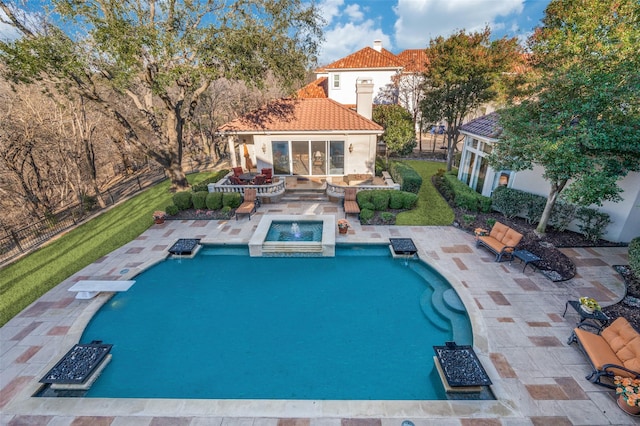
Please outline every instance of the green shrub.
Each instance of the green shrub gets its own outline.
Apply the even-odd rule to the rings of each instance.
[[[192,195],[192,203],[194,208],[197,209],[205,209],[206,207],[206,198],[209,192],[205,191],[200,191],[198,192],[193,192]]]
[[[576,217],[577,210],[577,206],[563,201],[556,201],[552,210],[549,221],[550,224],[559,231],[563,232]]]
[[[381,215],[382,221],[383,219],[384,224],[388,225],[392,225],[395,224],[395,219],[396,217],[394,213],[388,212],[382,212]]]
[[[85,194],[83,194],[81,198],[82,198],[82,206],[84,211],[87,212],[92,211],[96,206],[98,202],[98,201],[96,196],[92,196]]]
[[[409,210],[413,209],[416,205],[418,200],[418,195],[410,192],[403,192],[403,204],[402,208],[405,209]]]
[[[361,210],[364,209],[375,210],[375,205],[370,201],[365,201],[367,202],[359,203],[358,203]],[[361,191],[364,192],[371,192],[369,191]]]
[[[208,193],[206,197],[205,204],[206,202],[206,207],[211,210],[218,210],[222,208],[223,206],[223,193],[219,192],[216,192],[212,193]]]
[[[403,208],[404,196],[404,192],[397,190],[390,190],[389,193],[390,198],[389,199],[389,208],[392,209],[398,210]]]
[[[630,241],[628,254],[629,260],[629,267],[634,273],[636,277],[640,277],[640,237],[636,237]]]
[[[459,180],[457,177],[457,172],[452,171],[444,174],[443,176],[442,183],[444,187],[444,192],[455,205],[464,209],[474,212],[476,212],[482,208],[486,209],[489,204],[488,197],[484,197]]]
[[[382,176],[382,172],[387,170],[386,169],[386,162],[384,158],[382,157],[376,157],[375,164],[375,175],[379,177]]]
[[[372,196],[372,201],[374,205],[376,211],[386,211],[389,207],[389,201],[390,199],[389,190],[372,190],[373,195]]]
[[[479,208],[481,212],[486,213],[490,212],[492,209],[492,201],[490,197],[488,197],[480,195],[479,199],[478,197]]]
[[[225,213],[231,213],[232,207],[228,206],[223,206],[221,209],[222,212]]]
[[[356,196],[356,200],[357,202],[360,206],[366,203],[372,203],[373,193],[373,191],[369,190],[362,190],[357,192]]]
[[[539,223],[547,201],[545,197],[533,194],[528,194],[525,204],[525,218],[529,224],[535,224]]]
[[[518,216],[523,209],[528,193],[503,186],[495,188],[491,197],[492,201],[492,208],[502,213],[505,217],[510,218]]]
[[[404,163],[395,161],[391,162],[389,172],[396,183],[400,184],[401,190],[414,193],[418,193],[422,184],[422,177],[411,167]]]
[[[174,204],[172,204],[167,206],[166,205],[165,211],[168,215],[172,216],[176,215],[180,211],[178,207]]]
[[[465,227],[468,227],[475,221],[476,217],[475,215],[465,214],[462,217]]]
[[[213,176],[204,180],[197,184],[192,186],[192,192],[197,192],[208,191],[208,184],[217,182],[229,173],[229,169],[224,169],[219,171]]]
[[[181,191],[183,192],[178,192],[173,195],[173,201],[176,206],[181,210],[186,210],[192,207],[191,191]]]
[[[369,209],[362,209],[360,213],[360,219],[361,223],[366,224],[368,224],[370,220],[374,217],[374,211]]]
[[[223,207],[227,206],[231,208],[232,209],[239,207],[242,202],[242,197],[240,193],[234,192],[230,192],[232,193],[223,193],[222,201]]]
[[[577,209],[576,218],[579,222],[578,227],[584,236],[591,241],[596,242],[602,237],[607,226],[611,221],[609,215],[594,209],[584,207]]]
[[[497,221],[496,219],[492,218],[488,218],[486,221],[487,227],[491,230]]]

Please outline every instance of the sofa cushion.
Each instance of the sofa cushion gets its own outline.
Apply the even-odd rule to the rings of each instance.
[[[344,201],[344,207],[345,213],[350,214],[355,214],[360,213],[360,209],[358,203],[355,201]]]
[[[505,245],[501,242],[492,237],[488,236],[479,236],[478,238],[482,243],[491,248],[494,252],[498,253],[501,252]]]
[[[575,328],[574,331],[582,347],[594,366],[596,370],[603,370],[603,366],[606,364],[611,364],[622,365],[621,361],[607,343],[607,341],[601,336],[579,328]],[[628,375],[625,371],[613,368],[608,370],[617,375]]]
[[[602,331],[601,336],[605,339],[612,350],[616,353],[623,348],[633,339],[639,336],[639,335],[624,317],[620,317],[615,320],[607,327]]]
[[[517,246],[520,242],[523,236],[523,235],[516,231],[510,228],[509,228],[502,240],[503,243],[507,246],[513,247]]]
[[[510,228],[503,224],[499,222],[495,222],[490,232],[489,236],[497,240],[498,241],[502,241],[507,232]]]
[[[640,373],[640,335],[630,341],[624,348],[617,352],[617,356],[620,358],[623,363],[624,367],[625,367],[637,373]],[[633,374],[625,374],[629,377],[633,377]]]

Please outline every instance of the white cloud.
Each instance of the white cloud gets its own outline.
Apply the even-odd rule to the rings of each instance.
[[[332,28],[325,31],[325,40],[319,60],[319,64],[325,65],[359,50],[367,46],[373,47],[373,40],[381,40],[384,48],[391,50],[391,40],[373,20],[367,20],[358,24],[351,22],[344,24],[339,24]]]
[[[524,6],[524,0],[399,0],[394,8],[397,18],[395,25],[395,38],[397,46],[401,49],[426,47],[430,39],[440,36],[446,37],[461,29],[470,32],[482,30],[487,25],[497,29],[496,18],[514,14],[522,13]]]
[[[364,13],[361,8],[360,5],[356,4],[351,4],[353,5],[348,5],[345,9],[345,14],[350,17],[353,21],[357,22],[361,21],[364,17]]]
[[[340,9],[344,4],[344,0],[322,0],[318,5],[318,7],[320,14],[326,21],[327,26],[331,25],[334,18],[340,15]]]

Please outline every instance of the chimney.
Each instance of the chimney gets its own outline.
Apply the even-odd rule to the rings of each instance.
[[[356,112],[362,116],[370,120],[372,119],[373,90],[374,85],[373,83],[373,79],[368,77],[364,77],[362,78],[358,78],[356,82]]]
[[[382,48],[382,41],[380,40],[374,40],[373,45],[373,49],[377,51],[377,52],[381,52]]]

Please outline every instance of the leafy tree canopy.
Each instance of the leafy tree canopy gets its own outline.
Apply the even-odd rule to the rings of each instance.
[[[93,0],[88,1],[52,0],[54,11],[67,21],[75,34],[71,37],[49,22],[36,30],[31,30],[20,22],[13,10],[0,0],[0,7],[24,36],[13,42],[0,42],[0,58],[7,66],[6,77],[15,82],[33,82],[43,78],[55,81],[62,90],[74,90],[104,107],[105,111],[115,116],[133,141],[166,168],[176,188],[188,185],[181,167],[182,153],[182,132],[185,121],[191,120],[200,97],[213,81],[222,77],[244,81],[258,86],[270,75],[275,75],[283,85],[291,87],[304,77],[306,68],[315,61],[320,36],[320,19],[314,6],[301,0],[177,1],[173,0],[119,1]]]
[[[448,156],[447,171],[452,168],[453,151],[459,135],[459,127],[467,116],[477,108],[497,97],[500,79],[507,76],[507,72],[521,59],[520,50],[516,39],[508,39],[490,40],[490,31],[487,27],[484,31],[468,34],[462,30],[446,39],[441,36],[431,41],[426,50],[428,61],[427,70],[424,75],[422,109],[424,119],[428,122],[446,121],[447,125]]]
[[[601,204],[603,200],[620,201],[620,190],[616,183],[630,171],[640,170],[640,77],[638,71],[640,64],[637,48],[640,44],[640,4],[635,0],[623,0],[614,2],[553,0],[545,11],[544,26],[536,31],[529,41],[533,53],[532,62],[541,77],[532,96],[521,103],[501,111],[502,137],[490,161],[494,168],[529,169],[538,164],[544,168],[544,177],[551,185],[550,196],[537,231],[544,232],[553,205],[562,191],[568,200],[580,205]]]
[[[415,135],[412,117],[410,113],[400,105],[376,105],[373,110],[373,120],[384,128],[384,132],[382,137],[387,147],[387,155],[390,151],[401,155],[406,155],[412,152],[415,145]]]

